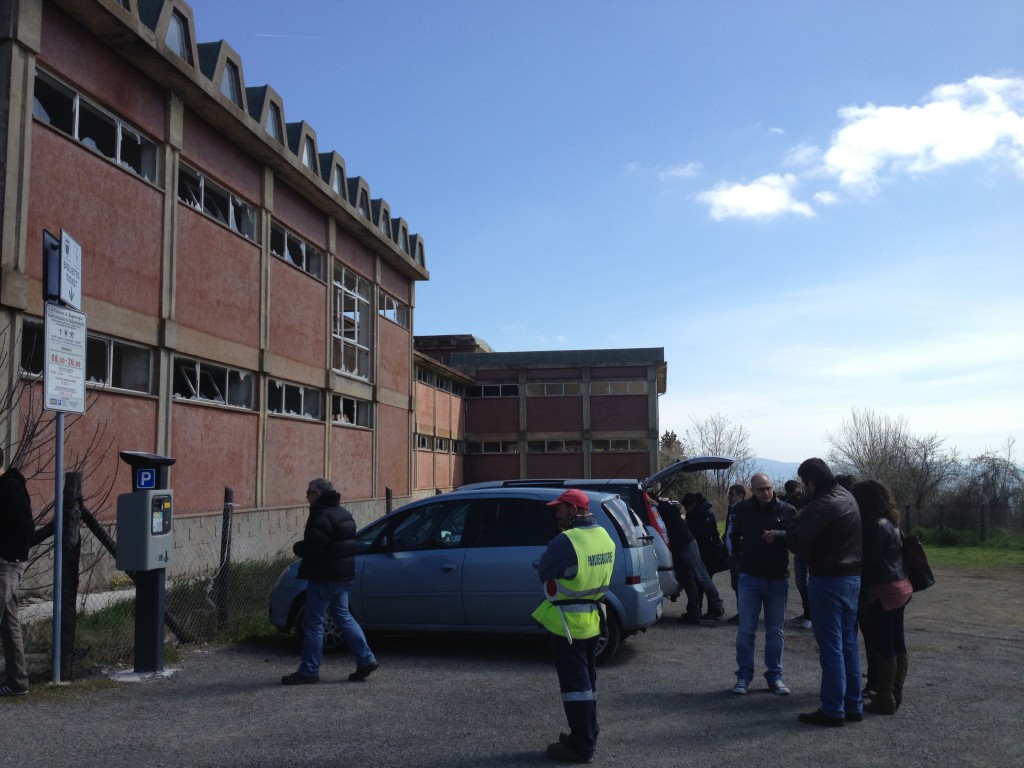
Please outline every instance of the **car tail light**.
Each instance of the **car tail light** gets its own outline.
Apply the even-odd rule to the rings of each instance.
[[[631,576],[627,576],[626,581],[626,585],[638,585],[642,583],[640,575],[633,575]]]
[[[662,518],[657,510],[656,506],[652,505],[651,500],[648,494],[644,492],[643,496],[648,512],[648,517],[667,545],[668,541],[668,536],[667,529]]]

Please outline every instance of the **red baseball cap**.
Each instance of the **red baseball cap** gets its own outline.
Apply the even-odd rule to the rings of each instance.
[[[570,504],[579,509],[585,510],[589,510],[589,498],[584,492],[578,489],[572,488],[566,490],[554,501],[548,502],[547,506],[556,506],[564,502]]]

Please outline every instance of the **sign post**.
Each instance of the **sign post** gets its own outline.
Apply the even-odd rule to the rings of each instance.
[[[84,413],[86,400],[86,364],[87,332],[86,315],[81,311],[82,247],[62,229],[59,260],[54,252],[57,239],[47,231],[43,232],[43,253],[44,265],[43,298],[45,304],[44,333],[43,408],[55,412],[55,459],[53,641],[53,683],[59,683],[61,667],[63,536],[64,420],[64,412]]]

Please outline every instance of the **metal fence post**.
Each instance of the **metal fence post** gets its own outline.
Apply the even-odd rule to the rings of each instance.
[[[233,517],[233,489],[225,486],[224,493],[224,503],[223,507],[220,554],[220,565],[218,577],[217,604],[218,625],[222,628],[226,627],[229,621],[229,611],[228,606],[230,594],[230,567]]]

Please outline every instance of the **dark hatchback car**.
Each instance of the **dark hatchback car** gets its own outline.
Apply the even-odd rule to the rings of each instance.
[[[350,593],[351,611],[366,631],[388,632],[545,634],[531,614],[544,597],[535,566],[546,546],[557,533],[554,509],[547,504],[559,496],[559,489],[536,487],[460,489],[413,502],[361,529],[356,536],[356,574]],[[608,619],[598,645],[598,660],[603,662],[615,653],[623,639],[647,628],[662,616],[663,602],[654,549],[639,519],[615,493],[588,492],[591,510],[617,546],[612,581],[605,598]],[[285,569],[269,598],[270,623],[284,631],[301,625],[307,582],[297,578],[298,562]],[[338,647],[344,642],[331,621],[325,627],[325,647]]]
[[[674,491],[681,490],[686,477],[700,471],[728,469],[734,462],[733,458],[716,456],[699,456],[684,459],[674,463],[645,479],[613,478],[605,479],[595,478],[575,479],[553,478],[520,479],[482,482],[469,485],[462,488],[527,487],[578,488],[582,490],[615,493],[627,502],[643,523],[654,545],[658,560],[658,571],[660,586],[666,598],[675,601],[681,592],[681,587],[675,575],[666,527],[657,509],[657,499],[669,496]]]

